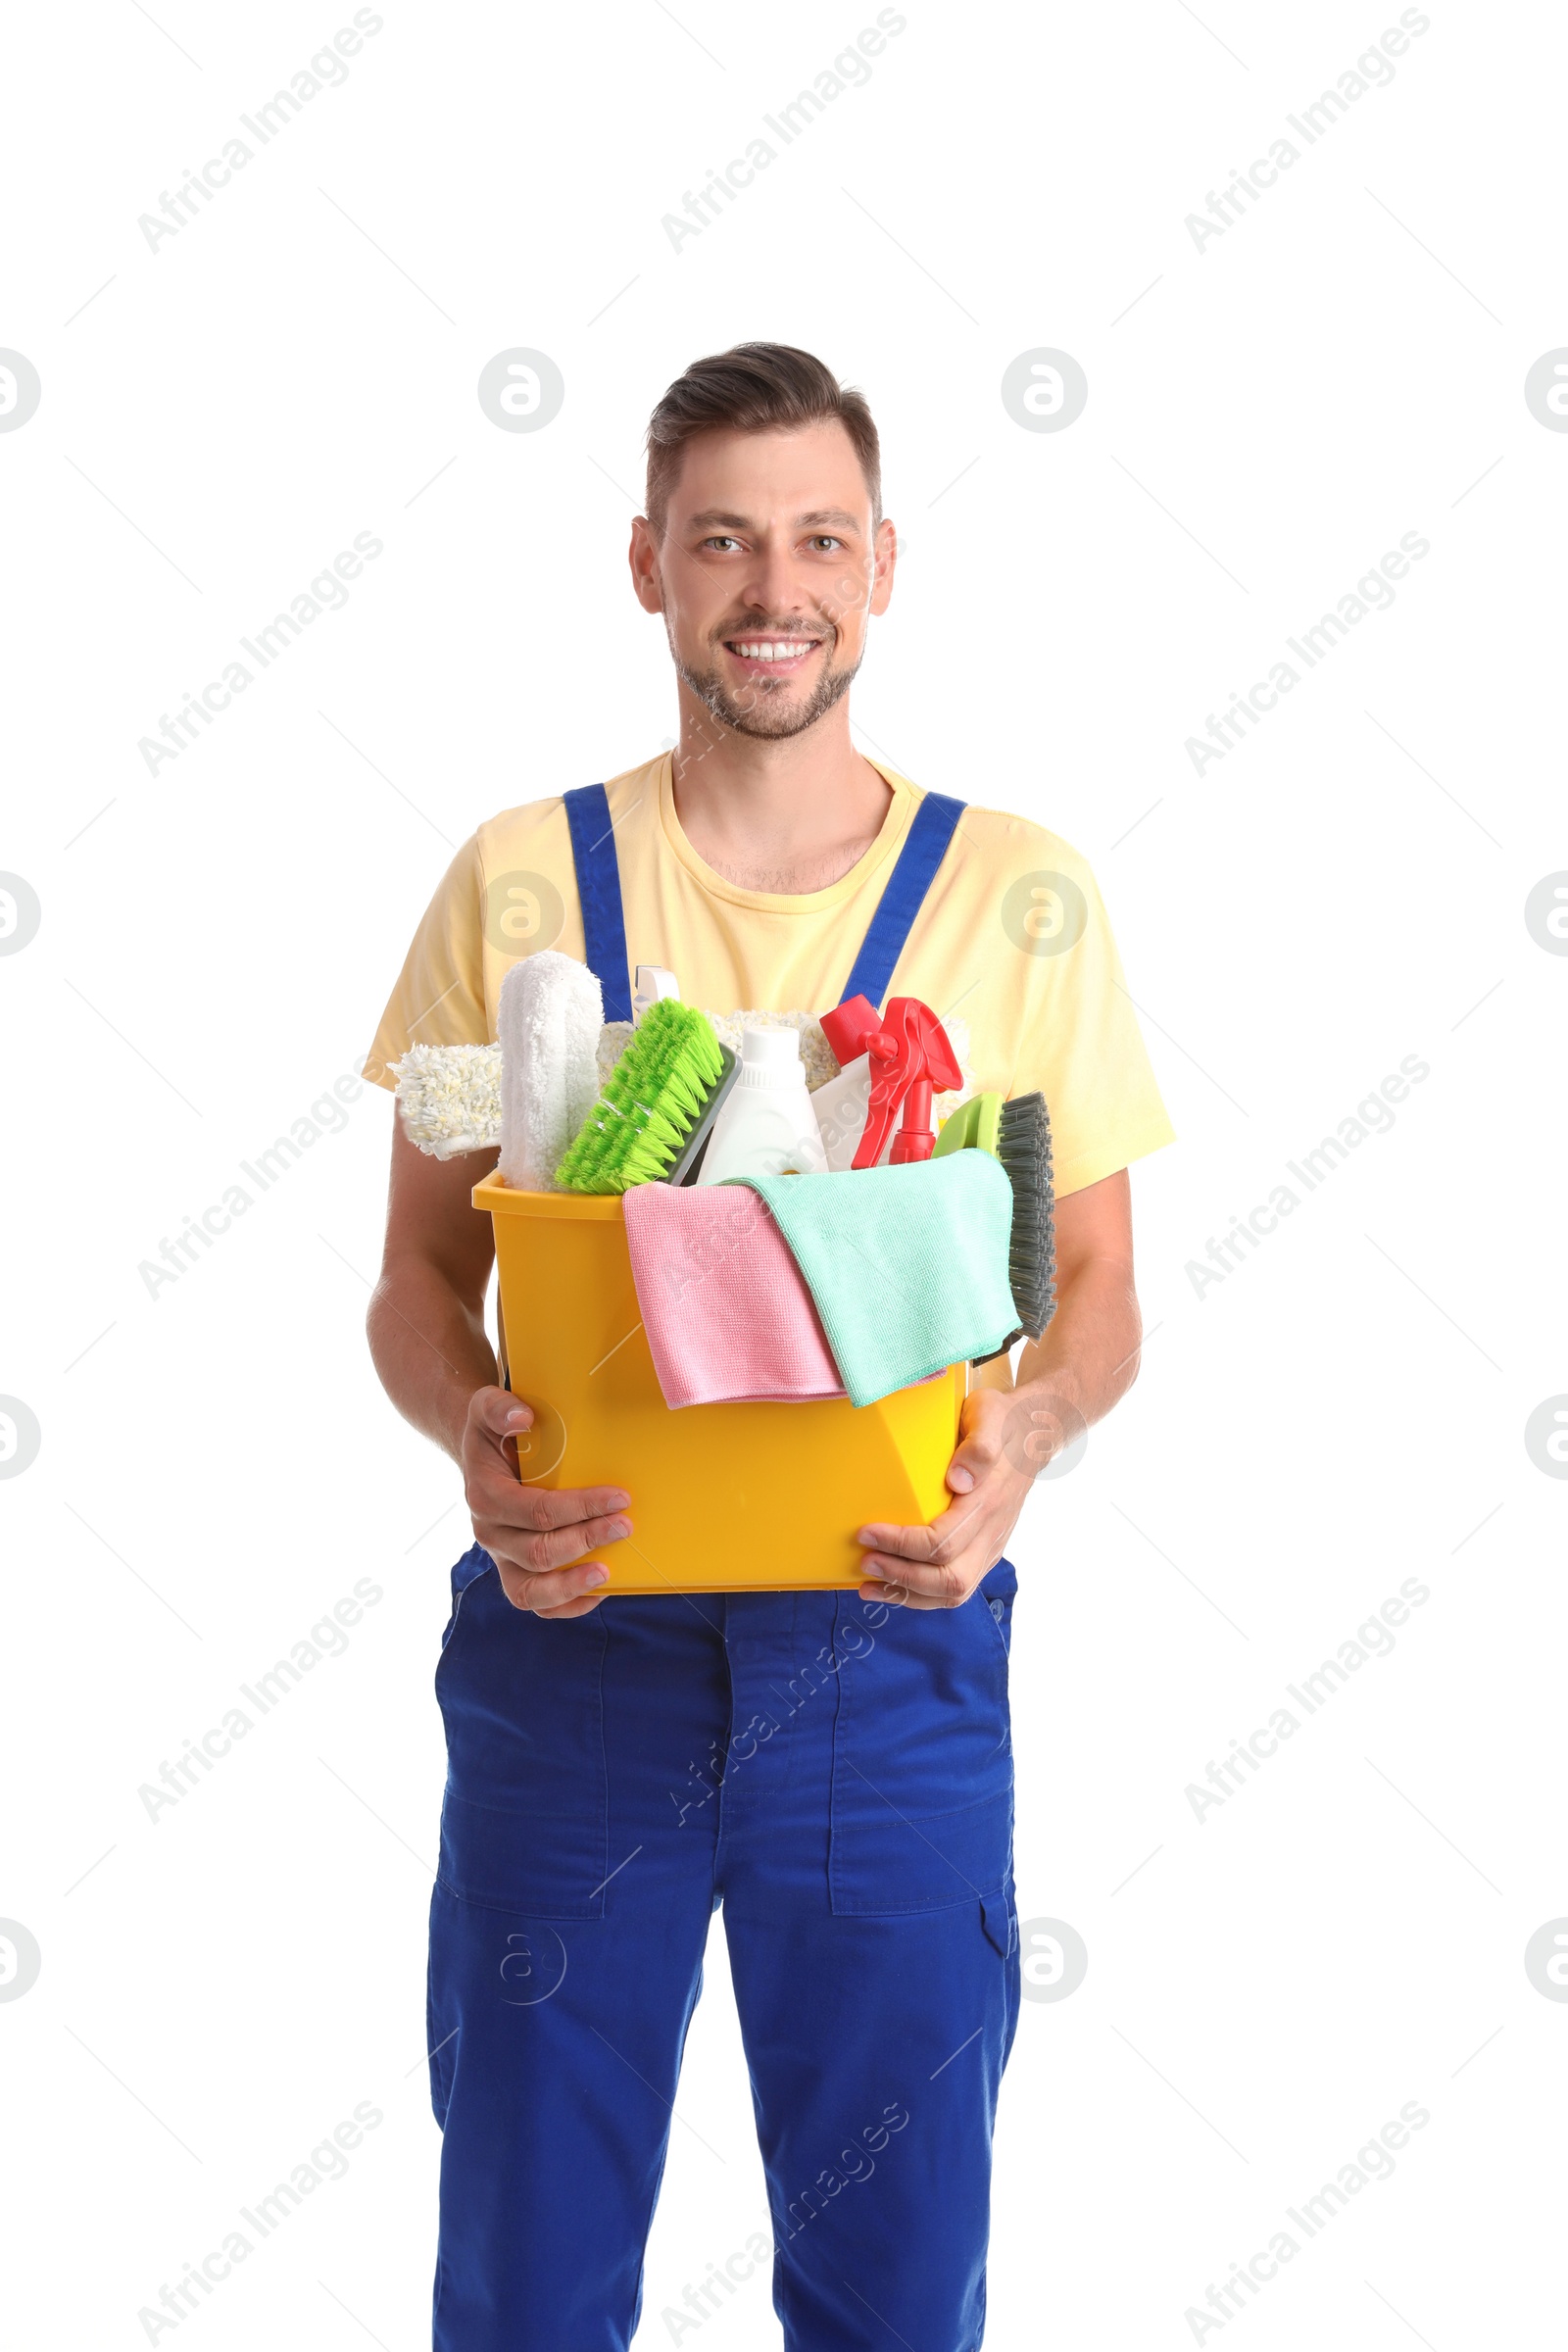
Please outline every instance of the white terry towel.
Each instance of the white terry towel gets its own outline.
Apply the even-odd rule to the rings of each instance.
[[[597,1046],[604,1019],[600,980],[579,960],[554,950],[542,950],[512,966],[501,982],[497,1023],[502,1054],[502,1133],[499,1173],[503,1181],[520,1190],[556,1191],[555,1170],[598,1099]]]

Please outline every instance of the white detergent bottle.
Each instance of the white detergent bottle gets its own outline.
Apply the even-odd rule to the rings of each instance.
[[[827,1162],[801,1058],[798,1034],[792,1029],[748,1027],[743,1031],[740,1072],[717,1113],[697,1179],[698,1184],[714,1184],[733,1177],[826,1172]]]

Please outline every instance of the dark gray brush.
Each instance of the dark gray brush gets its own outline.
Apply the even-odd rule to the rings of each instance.
[[[1043,1094],[1036,1092],[1004,1102],[999,1117],[996,1153],[1013,1189],[1008,1272],[1014,1306],[1020,1326],[1004,1345],[1003,1353],[1022,1336],[1038,1342],[1049,1325],[1055,1308],[1055,1268],[1053,1160],[1049,1113]]]

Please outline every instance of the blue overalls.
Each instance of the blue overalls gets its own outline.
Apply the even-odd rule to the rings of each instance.
[[[457,1565],[436,1683],[450,1753],[430,1936],[428,2026],[433,2103],[443,2133],[435,2352],[624,2352],[640,2316],[643,2261],[711,1913],[721,1903],[767,2189],[771,2237],[729,2252],[649,2336],[676,2342],[734,2301],[728,2342],[760,2340],[764,2269],[790,2352],[973,2352],[983,2338],[992,2127],[1018,2008],[1007,1660],[1015,1573],[1004,1559],[960,1609],[916,1612],[835,1592],[627,1597],[557,1625],[512,1608],[488,1554],[476,1544]],[[607,1018],[630,1018],[629,979],[614,845],[603,787],[566,794],[590,964],[603,982]],[[962,804],[926,796],[845,990],[878,1004]]]

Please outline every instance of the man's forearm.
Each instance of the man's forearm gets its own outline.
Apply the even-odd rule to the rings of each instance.
[[[371,1354],[384,1389],[404,1417],[459,1460],[472,1393],[498,1381],[497,1363],[484,1327],[483,1310],[467,1308],[438,1268],[418,1256],[405,1255],[388,1260],[372,1295],[367,1325]]]
[[[1122,1260],[1091,1258],[1076,1270],[1059,1297],[1056,1310],[1042,1342],[1026,1345],[1018,1364],[1017,1390],[1065,1403],[1089,1425],[1107,1413],[1132,1384],[1138,1372],[1142,1320],[1129,1264]]]

